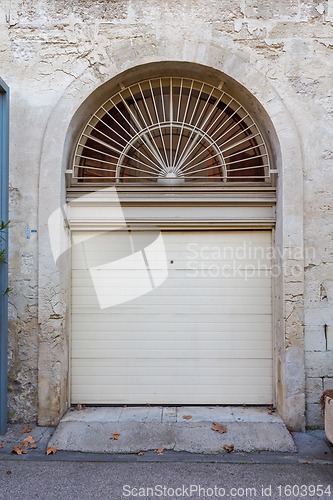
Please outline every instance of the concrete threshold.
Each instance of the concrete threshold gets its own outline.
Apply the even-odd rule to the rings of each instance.
[[[277,412],[272,413],[265,407],[154,407],[89,407],[84,410],[67,411],[50,440],[49,445],[63,451],[94,453],[123,454],[162,449],[180,452],[199,453],[228,453],[224,446],[233,446],[234,451],[244,452],[261,451],[296,452],[297,448],[291,435]],[[211,429],[214,422],[224,425],[228,430],[222,434]],[[111,439],[114,433],[119,433],[118,439]]]

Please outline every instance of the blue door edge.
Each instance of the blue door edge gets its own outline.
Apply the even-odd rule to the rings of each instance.
[[[7,223],[8,220],[9,190],[9,88],[0,77],[0,219]],[[6,434],[7,429],[7,395],[8,337],[8,296],[0,296],[0,435]],[[6,263],[0,266],[0,293],[7,289],[8,285],[8,258],[6,258]],[[3,235],[5,238],[3,247],[8,249],[8,233]]]

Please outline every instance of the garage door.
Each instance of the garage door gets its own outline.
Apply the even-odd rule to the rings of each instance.
[[[172,405],[195,404],[272,404],[272,314],[271,231],[171,231],[144,233],[110,231],[101,233],[73,233],[72,261],[71,372],[71,403],[102,404],[165,404]]]

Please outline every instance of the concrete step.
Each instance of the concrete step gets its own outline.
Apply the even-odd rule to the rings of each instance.
[[[224,446],[234,444],[234,451],[247,451],[264,450],[284,452],[297,452],[295,444],[283,421],[276,411],[272,415],[266,407],[114,407],[90,407],[80,411],[68,411],[61,421],[50,441],[49,446],[54,446],[57,450],[102,453],[135,453],[158,449],[162,446],[167,450],[184,451],[195,453],[226,453]],[[224,424],[228,431],[222,434],[211,429],[214,422]],[[119,433],[119,440],[111,440],[113,433]],[[183,416],[192,416],[184,420]]]

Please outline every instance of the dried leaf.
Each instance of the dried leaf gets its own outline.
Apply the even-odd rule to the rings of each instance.
[[[117,432],[116,431],[110,439],[113,441],[116,440],[119,440],[119,435],[121,434]]]
[[[0,448],[5,448],[6,447],[6,443],[2,443],[1,445],[0,443]]]
[[[148,403],[147,402],[145,406],[147,407],[151,407],[152,405]]]
[[[13,472],[9,470],[5,473],[8,475],[9,475]]]
[[[34,443],[30,445],[29,449],[37,449],[38,447],[37,443]]]
[[[57,451],[56,448],[52,447],[48,447],[47,452],[46,450],[46,455],[55,454],[56,454]]]
[[[16,447],[19,449],[23,448],[24,445],[22,444],[18,444]]]
[[[323,416],[324,416],[326,400],[326,397],[333,398],[333,389],[329,389],[324,391],[320,398],[319,403],[321,407],[321,411]]]
[[[25,424],[27,425],[23,425],[21,432],[22,433],[27,433],[32,432],[30,431],[36,427],[29,425],[31,424]]]
[[[192,415],[185,415],[181,418],[188,420],[192,418]]]
[[[163,446],[159,446],[161,447],[157,450],[158,455],[162,455],[165,448]]]
[[[125,408],[128,406],[126,405],[121,406],[124,408]]]
[[[145,454],[143,452],[139,452],[138,455],[139,456],[141,456]]]
[[[243,407],[246,407],[246,404],[243,404]]]
[[[23,439],[24,444],[25,442],[29,444],[31,444],[35,443],[35,441],[32,435],[30,434]]]
[[[80,411],[85,409],[85,405],[83,405],[79,403],[77,405],[77,410]]]
[[[22,454],[27,454],[28,453],[26,449],[21,449]]]
[[[306,464],[310,464],[310,462],[309,461],[305,461]]]
[[[27,448],[29,445],[28,441],[27,443],[26,441],[24,444],[23,442],[22,448]]]
[[[231,446],[225,445],[224,444],[224,448],[227,452],[228,453],[232,452],[234,449],[234,444],[229,445]]]
[[[12,453],[17,453],[15,454],[20,455],[24,453],[27,453],[27,450],[22,450],[22,445],[18,445],[13,447]]]
[[[221,434],[225,433],[227,432],[227,428],[221,424],[219,424],[215,422],[214,423],[213,427],[212,425],[212,430],[217,431]]]

